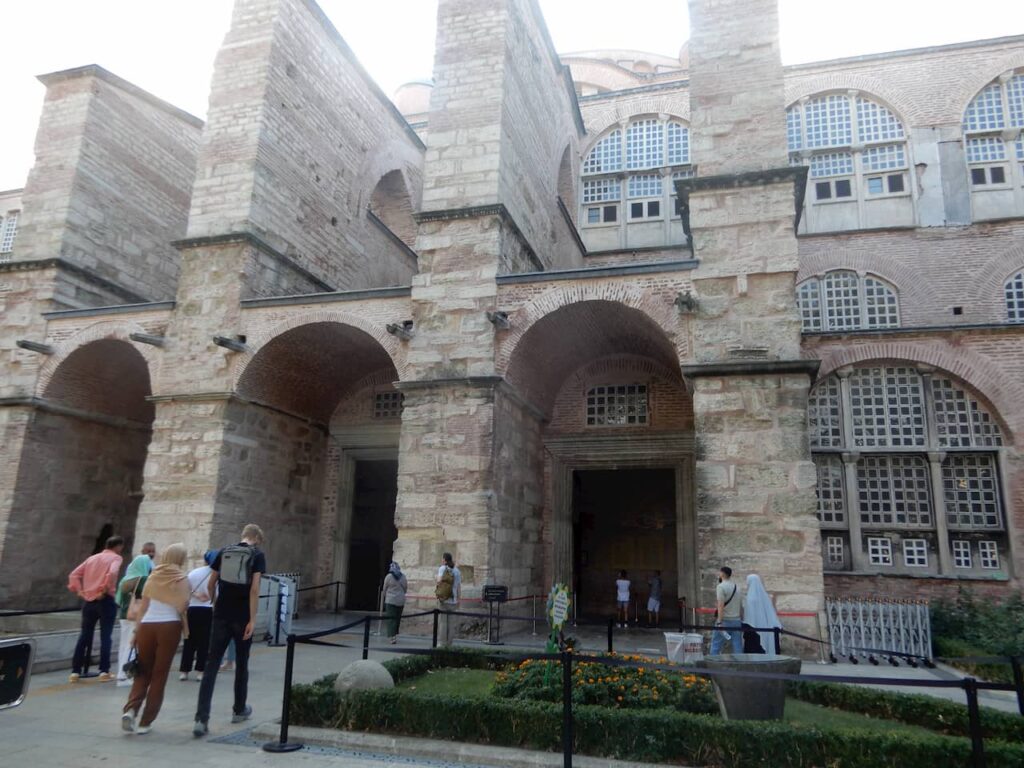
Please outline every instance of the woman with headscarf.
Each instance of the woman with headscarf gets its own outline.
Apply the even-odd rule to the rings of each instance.
[[[782,626],[771,599],[758,575],[750,574],[747,578],[747,587],[744,602],[744,623],[759,630],[767,630],[754,633],[759,641],[764,653],[769,656],[775,656],[777,652],[775,641],[775,633],[770,630],[774,627],[782,628]]]
[[[133,643],[137,624],[136,617],[129,618],[128,613],[133,598],[140,600],[146,580],[153,568],[152,559],[148,554],[141,554],[132,560],[118,585],[115,598],[119,609],[120,635],[117,670],[117,686],[127,686],[132,683],[123,670],[123,666],[128,660]]]
[[[211,566],[216,558],[217,550],[208,550],[204,555],[204,565],[191,570],[188,574],[190,597],[187,612],[189,635],[184,642],[179,669],[179,680],[187,681],[194,665],[197,674],[196,680],[200,680],[205,669],[210,640],[213,608],[213,595],[209,594],[208,584],[212,570]]]
[[[393,561],[389,567],[389,571],[384,580],[383,586],[385,615],[387,620],[387,632],[390,644],[396,644],[401,618],[404,608],[408,586],[407,578],[402,572],[398,563]]]
[[[123,730],[140,734],[148,733],[161,708],[167,679],[182,633],[188,638],[188,628],[186,614],[190,593],[187,573],[182,569],[187,555],[184,544],[176,543],[168,547],[161,556],[160,563],[150,574],[142,593],[143,615],[136,633],[136,647],[139,668],[123,710],[122,721]],[[145,702],[141,718],[136,724],[136,719]]]

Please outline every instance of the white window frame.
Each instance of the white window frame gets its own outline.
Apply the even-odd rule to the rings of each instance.
[[[859,273],[852,270],[836,269],[808,278],[797,285],[797,299],[801,317],[802,333],[846,333],[866,329],[899,328],[901,323],[899,290],[894,284],[874,273]],[[831,310],[836,300],[835,296],[829,293],[829,280],[856,276],[855,299],[859,317],[853,324],[839,324],[839,316]],[[891,296],[894,312],[887,311]],[[817,286],[816,292],[809,290],[813,284]],[[879,303],[880,297],[884,297],[884,304]],[[849,305],[851,301],[844,301],[843,305]]]
[[[929,562],[927,540],[922,538],[902,539],[903,562],[905,567],[918,568],[927,568]]]
[[[987,570],[998,570],[1000,567],[1000,559],[997,542],[990,540],[980,540],[978,543],[980,568]]]
[[[873,565],[883,567],[893,567],[892,544],[891,538],[886,537],[873,537],[867,537],[869,562]]]
[[[963,539],[953,539],[951,543],[953,562],[955,568],[964,569],[971,569],[973,566],[970,541]]]
[[[973,97],[964,112],[962,123],[964,155],[967,171],[968,186],[972,193],[982,194],[1024,186],[1024,137],[1020,133],[1024,128],[1024,67],[1004,73],[988,84]],[[1002,171],[1002,181],[992,180],[997,168]]]
[[[1011,276],[1004,282],[1004,294],[1007,313],[1007,321],[1011,323],[1024,323],[1024,268],[1022,270]]]
[[[20,210],[12,210],[7,212],[5,216],[0,219],[0,260],[9,260],[9,255],[13,250],[14,243],[15,241]]]
[[[826,536],[825,543],[826,564],[832,566],[842,568],[845,564],[846,558],[843,537],[839,536]]]

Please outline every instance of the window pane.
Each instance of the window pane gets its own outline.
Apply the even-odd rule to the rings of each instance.
[[[826,560],[828,565],[834,568],[843,566],[845,559],[843,538],[836,536],[826,537]]]
[[[625,426],[646,424],[648,420],[648,398],[646,385],[639,384],[629,385],[608,385],[591,388],[587,393],[586,408],[587,425],[596,426]]]
[[[600,223],[601,219],[601,207],[592,207],[587,209],[587,223],[593,224]]]
[[[982,569],[999,569],[999,556],[996,542],[992,541],[979,541],[979,558]]]
[[[887,177],[888,191],[892,193],[904,192],[904,178],[902,174],[892,174]]]
[[[658,121],[653,119],[634,122],[627,128],[626,143],[626,169],[633,169],[657,167],[664,163],[664,125]]]
[[[1001,528],[1001,521],[997,474],[993,457],[989,454],[954,454],[946,457],[942,463],[943,486],[948,524],[951,528],[962,529],[980,528],[984,529]]]
[[[866,149],[862,154],[862,167],[867,172],[873,172],[894,169],[906,168],[906,162],[905,153],[903,145],[886,145]]]
[[[868,540],[868,551],[870,563],[874,565],[892,566],[892,556],[891,541],[887,538],[878,538],[870,537]]]
[[[966,141],[966,155],[968,163],[997,162],[1005,159],[1005,145],[1000,137],[990,137],[972,138]]]
[[[984,185],[988,182],[984,168],[973,168],[971,171],[971,180],[973,185]]]
[[[998,447],[1002,445],[1001,431],[998,424],[987,410],[974,398],[950,379],[936,376],[932,378],[932,391],[938,444],[943,447]]]
[[[843,483],[843,467],[840,458],[836,456],[816,455],[814,459],[817,471],[817,511],[819,520],[824,524],[845,524],[845,503]]]
[[[854,173],[852,153],[841,152],[814,156],[809,159],[810,177],[817,178],[850,175]]]
[[[885,107],[858,96],[857,101],[858,133],[860,142],[873,142],[900,138],[904,138],[904,131],[901,123],[891,111]]]
[[[865,277],[864,282],[864,296],[867,327],[872,328],[887,328],[899,326],[899,319],[897,299],[895,292],[888,286],[880,281],[871,277]]]
[[[857,463],[857,476],[861,523],[872,526],[931,527],[932,519],[929,486],[929,471],[925,460],[914,456],[899,456],[873,455],[860,458]]]
[[[923,539],[904,539],[902,543],[904,561],[904,565],[908,567],[927,567],[928,561],[927,542]]]
[[[1024,127],[1024,74],[1018,74],[1011,78],[1006,85],[1006,94],[1010,116],[1009,123],[1010,127]]]
[[[622,134],[620,128],[616,130],[598,142],[588,155],[583,164],[582,172],[586,174],[611,172],[621,170],[622,164],[621,158],[622,154],[621,144]]]
[[[644,214],[644,206],[642,202],[638,202],[630,204],[630,218],[636,219],[637,218],[643,218]]]
[[[860,280],[856,273],[845,271],[835,271],[826,274],[823,282],[826,326],[828,330],[851,330],[861,327]]]
[[[815,184],[816,195],[816,199],[820,200],[832,198],[831,186],[831,182],[819,182]]]
[[[856,369],[850,377],[851,411],[853,423],[853,445],[857,447],[897,447],[926,446],[922,380],[916,370],[907,368],[877,368]]]
[[[612,223],[617,221],[618,206],[603,206],[603,218],[605,223]]]
[[[963,540],[952,540],[952,551],[954,563],[954,567],[959,568],[972,568],[972,562],[971,551],[969,541]]]
[[[584,181],[582,187],[582,201],[584,204],[596,202],[600,202],[612,200],[619,200],[621,195],[621,182],[617,179],[600,179],[596,180]]]
[[[816,385],[809,395],[808,404],[808,422],[811,448],[842,447],[842,422],[840,406],[840,384],[837,376],[831,376]]]
[[[1024,322],[1024,270],[1013,276],[1006,282],[1004,287],[1008,321],[1012,322]]]
[[[643,175],[630,175],[627,182],[627,196],[630,198],[649,197],[660,197],[662,193],[662,177],[658,174],[647,174]]]
[[[997,83],[993,83],[984,89],[970,104],[965,113],[963,127],[965,131],[977,131],[1004,128],[1004,119],[1001,94],[1001,86]]]
[[[16,234],[19,211],[9,211],[6,216],[1,219],[2,225],[0,228],[0,253],[9,253],[13,250],[13,246]]]
[[[1006,182],[1005,172],[1005,168],[998,166],[989,168],[991,184],[1002,184]]]
[[[797,300],[801,318],[802,330],[806,332],[822,331],[821,301],[820,296],[820,285],[816,277],[803,282],[797,289]]]
[[[848,145],[852,143],[851,115],[849,98],[844,95],[833,94],[808,101],[804,107],[804,117],[806,125],[806,139],[808,148],[813,148]]]
[[[660,217],[660,201],[648,201],[647,206],[647,217]]]
[[[869,194],[881,194],[884,190],[883,179],[880,177],[867,178],[867,190]]]
[[[850,179],[839,179],[835,181],[835,193],[837,198],[852,197],[852,187]]]
[[[688,164],[690,160],[689,141],[688,128],[678,123],[670,122],[667,127],[667,163],[671,165]]]
[[[800,106],[795,106],[787,110],[787,136],[788,150],[791,152],[802,149],[801,121],[801,110]]]

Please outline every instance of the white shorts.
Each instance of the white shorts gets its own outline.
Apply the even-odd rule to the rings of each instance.
[[[649,598],[647,604],[647,609],[649,612],[656,613],[660,611],[660,607],[661,603],[660,599]]]

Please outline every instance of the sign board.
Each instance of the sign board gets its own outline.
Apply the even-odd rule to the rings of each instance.
[[[571,604],[571,599],[568,587],[562,584],[555,584],[552,589],[548,601],[548,615],[553,631],[560,631],[567,620],[569,616],[569,611]]]
[[[508,587],[503,585],[484,585],[482,596],[484,602],[493,603],[502,603],[508,601]]]
[[[18,706],[24,699],[28,691],[34,652],[34,642],[30,639],[18,638],[10,640],[0,641],[0,710]]]

